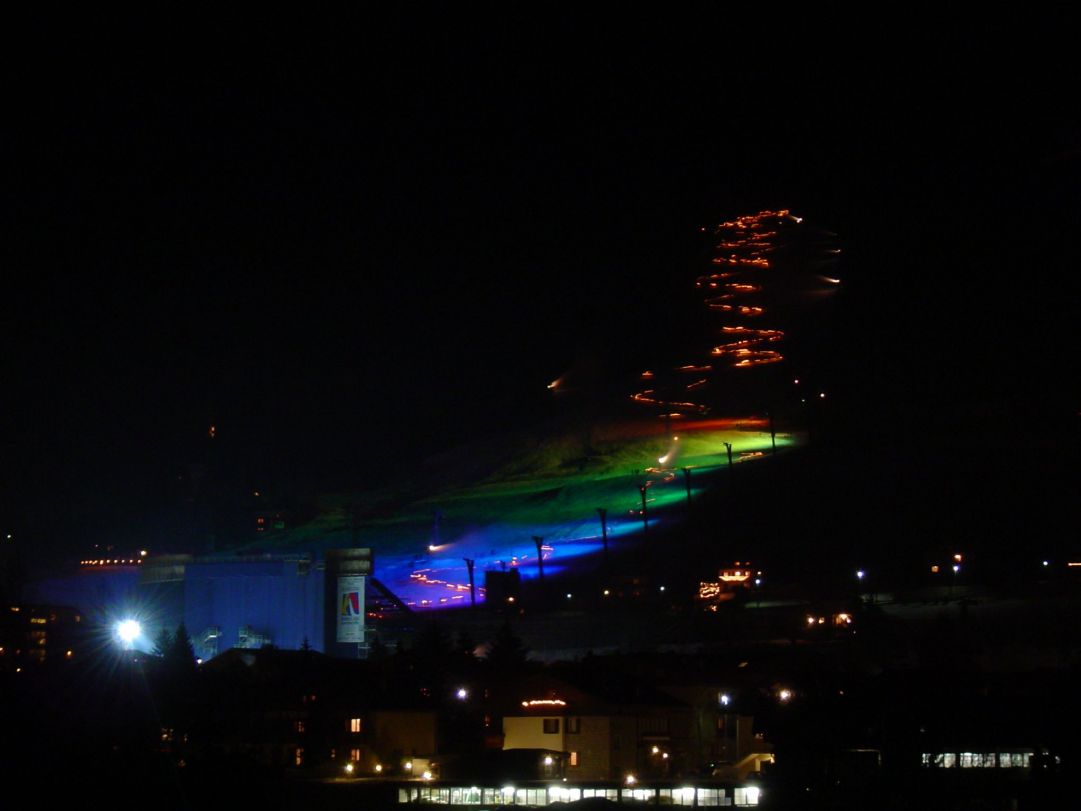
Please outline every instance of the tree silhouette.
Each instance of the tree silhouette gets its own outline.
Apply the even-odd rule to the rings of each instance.
[[[173,644],[174,636],[168,629],[163,627],[159,631],[155,637],[155,644],[152,652],[163,659],[167,656]]]
[[[506,672],[520,667],[525,663],[527,650],[522,641],[515,633],[509,623],[503,623],[493,640],[487,656],[487,661],[490,667],[497,672]]]
[[[445,626],[437,620],[433,620],[420,630],[416,637],[414,650],[419,661],[426,664],[434,664],[438,665],[444,662],[452,647],[449,634]]]
[[[166,669],[178,675],[187,674],[194,671],[196,666],[196,660],[194,649],[184,623],[182,621],[165,649],[163,657]],[[158,640],[165,639],[160,634]]]
[[[456,637],[455,644],[455,652],[460,655],[471,659],[475,658],[475,650],[477,646],[475,639],[465,630],[459,630]]]

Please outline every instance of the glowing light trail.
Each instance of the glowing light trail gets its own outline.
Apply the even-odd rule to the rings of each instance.
[[[656,387],[631,394],[635,402],[668,410],[675,408],[703,415],[709,412],[705,391],[712,375],[723,369],[746,369],[779,363],[786,358],[780,347],[787,334],[776,325],[760,323],[771,317],[776,317],[773,294],[782,288],[782,276],[790,282],[794,277],[790,258],[780,256],[797,230],[806,233],[800,226],[802,219],[783,209],[742,216],[702,231],[715,237],[714,254],[710,259],[711,271],[697,277],[694,285],[705,294],[704,305],[722,320],[720,331],[723,341],[710,348],[711,364],[688,364],[674,368],[675,373],[696,375],[690,382],[674,384],[675,395],[661,395]],[[839,249],[819,247],[813,261],[801,263],[798,269],[805,279],[815,279],[820,290],[801,290],[808,297],[818,296],[841,281],[833,276],[802,274],[808,265],[833,264]],[[695,392],[696,402],[680,401],[678,392]],[[642,380],[656,381],[658,369],[641,373]],[[775,264],[786,267],[783,275]]]

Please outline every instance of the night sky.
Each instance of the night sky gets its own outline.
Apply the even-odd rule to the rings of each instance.
[[[89,539],[138,536],[174,498],[171,482],[205,456],[208,426],[214,425],[242,479],[330,489],[402,471],[426,454],[533,418],[546,383],[576,365],[618,374],[638,371],[680,345],[684,318],[676,305],[702,258],[699,227],[766,208],[785,208],[838,235],[844,291],[826,333],[832,349],[819,373],[854,413],[979,409],[1028,426],[1068,424],[1081,407],[1075,354],[1079,141],[1074,62],[1064,19],[946,18],[906,9],[905,19],[847,18],[827,5],[802,12],[622,6],[585,16],[543,5],[469,16],[449,5],[428,3],[378,17],[366,11],[342,18],[196,17],[188,7],[173,6],[164,18],[31,20],[11,27],[5,61],[3,371],[1,520],[37,548],[80,550]]]

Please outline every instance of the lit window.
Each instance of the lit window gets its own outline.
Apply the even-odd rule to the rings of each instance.
[[[350,721],[350,731],[353,733],[360,733],[362,730],[362,718],[352,718]]]
[[[301,746],[295,749],[295,765],[299,766],[303,765],[304,754],[304,750]]]
[[[350,750],[350,760],[353,762],[359,762],[361,755],[361,750],[358,748],[354,748]]]
[[[578,766],[578,752],[570,752],[569,755],[569,763],[568,761],[569,766]]]
[[[299,733],[305,733],[305,724],[303,720],[297,720],[296,723],[296,731]]]
[[[543,721],[543,733],[548,734],[559,734],[559,718],[545,718]]]

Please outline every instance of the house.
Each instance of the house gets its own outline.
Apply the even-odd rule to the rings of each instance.
[[[205,756],[245,757],[267,766],[344,768],[349,763],[353,774],[410,776],[414,760],[430,761],[437,753],[437,712],[424,697],[383,685],[365,662],[338,659],[313,651],[231,649],[200,666],[201,714],[193,721],[189,746]]]
[[[624,780],[629,775],[644,779],[674,776],[691,772],[694,755],[692,742],[693,713],[688,705],[651,688],[613,680],[589,690],[552,676],[545,675],[521,680],[516,686],[516,705],[505,709],[503,716],[504,750],[528,750],[564,753],[565,775],[569,781]]]

